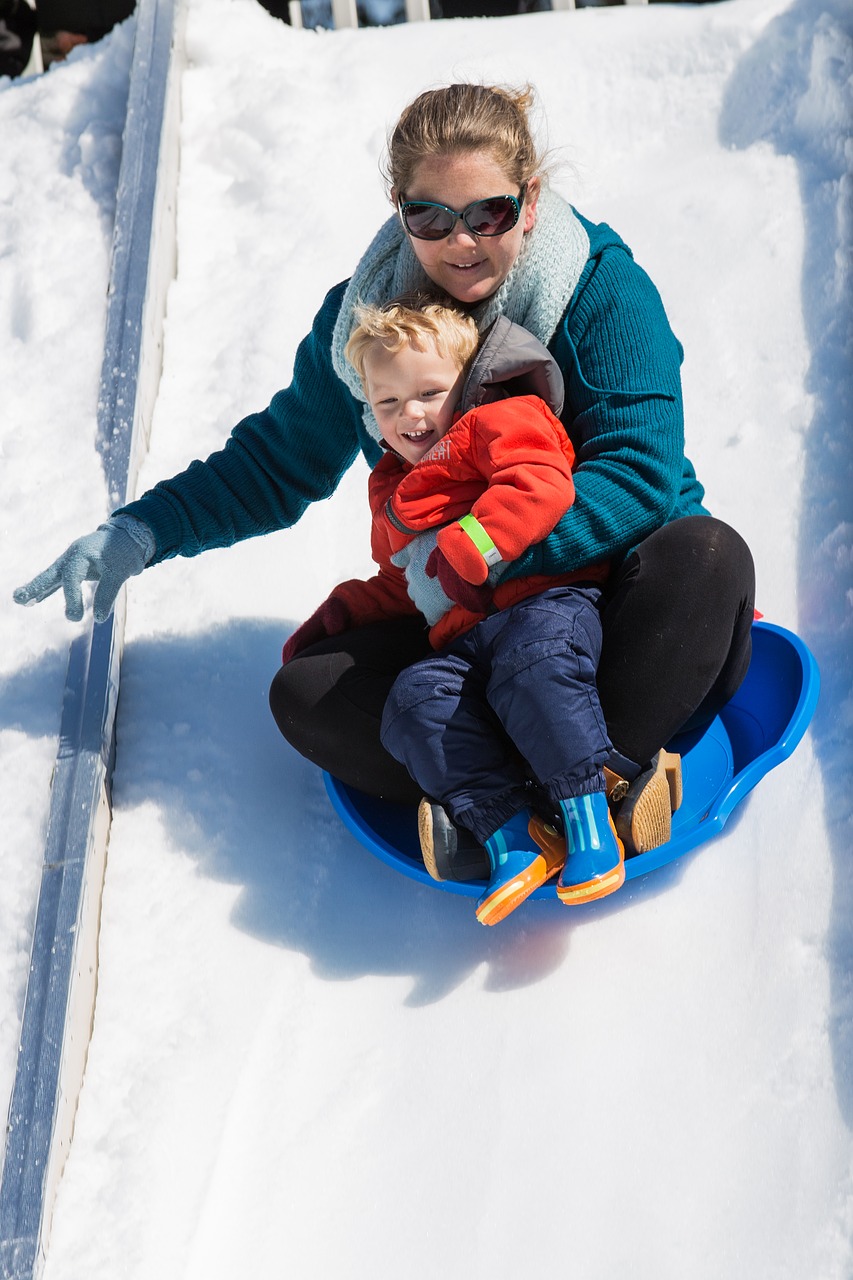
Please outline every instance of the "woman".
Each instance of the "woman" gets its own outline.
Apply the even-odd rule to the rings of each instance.
[[[438,287],[470,310],[482,332],[501,314],[533,332],[557,360],[567,386],[562,421],[574,444],[576,501],[551,535],[513,565],[510,574],[557,574],[606,559],[616,565],[602,604],[603,648],[597,681],[613,749],[607,768],[609,798],[630,849],[641,851],[667,839],[678,788],[673,761],[660,750],[677,730],[706,721],[735,693],[749,665],[754,581],[751,553],[736,533],[704,512],[702,487],[684,453],[679,344],[671,331],[659,295],[624,243],[606,224],[591,224],[548,188],[528,123],[532,92],[461,83],[422,94],[404,111],[389,140],[388,181],[394,210],[348,281],[331,290],[296,354],[293,381],[266,409],[239,422],[224,449],[150,491],[69,548],[49,569],[14,594],[21,604],[42,600],[62,585],[69,618],[82,618],[81,583],[95,580],[95,619],[106,617],[125,578],[173,555],[189,555],[294,524],[310,502],[330,496],[360,448],[372,467],[381,455],[380,436],[357,375],[343,357],[357,303],[381,303],[413,290]],[[378,730],[387,693],[401,669],[429,652],[426,625],[407,618],[319,639],[280,669],[270,689],[271,708],[281,732],[302,754],[356,788],[406,804],[421,799],[409,775],[381,746]],[[421,813],[424,837],[441,845],[443,875],[471,874],[453,865],[468,856],[441,813],[428,807]]]

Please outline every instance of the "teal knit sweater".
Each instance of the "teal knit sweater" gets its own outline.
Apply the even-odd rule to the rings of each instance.
[[[622,554],[660,526],[680,516],[703,514],[703,492],[685,455],[680,372],[682,350],[669,325],[659,294],[622,240],[606,225],[582,221],[590,237],[590,258],[549,348],[565,374],[566,398],[562,419],[577,452],[576,501],[550,536],[512,566],[511,574],[560,573]],[[362,407],[335,374],[331,362],[332,333],[347,282],[329,291],[307,337],[298,346],[291,385],[276,394],[267,408],[240,421],[223,449],[159,485],[121,510],[146,522],[157,542],[152,564],[176,555],[188,556],[293,525],[311,502],[330,496],[360,449],[372,467],[382,452],[362,426]]]

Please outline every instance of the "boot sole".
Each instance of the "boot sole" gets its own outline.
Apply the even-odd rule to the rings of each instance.
[[[621,840],[631,852],[639,854],[661,846],[671,838],[671,814],[681,806],[683,787],[680,755],[661,750],[658,754],[654,769],[642,774],[631,786],[616,816],[616,829]]]
[[[420,802],[417,816],[418,834],[422,858],[426,869],[432,879],[439,882],[456,882],[487,881],[489,874],[488,858],[484,849],[473,845],[460,848],[456,843],[452,849],[447,840],[452,832],[454,841],[458,841],[460,835],[449,825],[445,828],[435,823],[433,804],[425,797]],[[473,838],[462,832],[461,837],[469,840]]]
[[[482,925],[494,925],[501,922],[526,900],[533,892],[544,884],[548,878],[548,865],[543,855],[538,855],[522,874],[494,891],[486,900],[476,907],[476,917]]]
[[[445,879],[436,862],[435,853],[435,845],[432,806],[426,799],[421,799],[418,810],[418,833],[422,857],[427,870],[432,879],[440,882]]]
[[[625,878],[624,862],[620,861],[619,865],[611,872],[585,884],[557,888],[557,896],[563,904],[570,905],[598,900],[615,892],[623,885]]]

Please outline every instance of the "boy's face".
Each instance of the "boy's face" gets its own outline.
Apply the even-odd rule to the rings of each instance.
[[[386,444],[410,463],[417,463],[446,433],[452,424],[462,385],[462,372],[454,357],[440,355],[433,344],[427,340],[424,351],[406,345],[394,354],[376,340],[367,350],[364,361],[365,383],[368,399]]]

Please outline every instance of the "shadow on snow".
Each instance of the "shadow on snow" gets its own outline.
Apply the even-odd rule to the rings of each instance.
[[[127,648],[122,671],[114,802],[123,809],[154,800],[176,842],[197,860],[201,873],[244,886],[235,909],[235,923],[253,936],[306,954],[320,977],[346,981],[370,974],[411,976],[414,985],[406,1003],[416,1006],[438,1000],[485,964],[487,990],[499,991],[534,983],[560,967],[569,949],[572,929],[605,913],[624,909],[630,901],[590,907],[572,921],[559,903],[534,902],[496,930],[486,930],[473,919],[473,900],[424,887],[390,869],[367,852],[341,824],[328,799],[320,771],[297,754],[278,734],[267,704],[268,683],[276,669],[284,628],[279,621],[244,620],[198,635],[140,640]],[[650,892],[643,886],[632,886],[631,896]],[[671,877],[655,878],[656,893]]]
[[[328,800],[320,771],[301,757],[280,737],[268,708],[267,693],[286,630],[280,621],[251,619],[183,637],[165,635],[129,644],[123,659],[117,730],[117,761],[113,784],[114,806],[126,810],[153,801],[174,844],[196,861],[201,874],[243,887],[234,910],[234,923],[256,938],[306,954],[318,976],[332,980],[351,980],[367,975],[409,976],[414,984],[405,1003],[416,1006],[439,1000],[484,965],[486,990],[498,992],[535,983],[559,968],[569,951],[573,930],[667,888],[681,873],[681,867],[666,868],[643,882],[632,881],[619,900],[592,904],[573,915],[556,902],[532,902],[494,931],[482,928],[473,917],[474,900],[425,887],[387,867],[364,849],[341,823]],[[36,734],[56,732],[55,716],[45,713],[44,684],[62,682],[61,657],[51,653],[0,682],[0,722]]]

